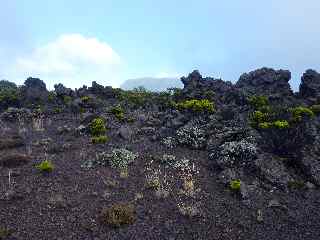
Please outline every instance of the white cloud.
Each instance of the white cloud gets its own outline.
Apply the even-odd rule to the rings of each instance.
[[[92,81],[96,81],[103,85],[119,86],[119,76],[121,64],[121,58],[107,43],[99,41],[95,38],[87,38],[79,34],[66,34],[60,36],[55,40],[44,45],[36,48],[29,54],[22,57],[17,57],[12,67],[12,73],[21,80],[21,78],[25,79],[29,76],[42,78],[47,83],[47,88],[52,88],[54,84],[60,82],[68,87],[77,88],[85,84],[90,86]]]

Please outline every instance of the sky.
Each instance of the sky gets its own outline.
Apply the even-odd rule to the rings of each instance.
[[[105,86],[120,87],[128,79],[145,79],[149,77],[161,84],[161,78],[169,78],[176,79],[186,75],[197,68],[203,75],[234,82],[238,80],[241,74],[263,67],[269,67],[277,69],[289,69],[292,73],[291,87],[296,90],[299,86],[301,74],[308,68],[320,71],[320,27],[320,0],[227,0],[223,1],[209,0],[163,0],[159,1],[141,0],[132,1],[114,0],[93,0],[89,1],[61,0],[48,1],[28,0],[0,0],[1,5],[0,12],[0,79],[6,79],[22,85],[28,76],[41,78],[51,90],[54,84],[62,82],[67,87],[77,88],[86,85],[90,86],[93,80]]]

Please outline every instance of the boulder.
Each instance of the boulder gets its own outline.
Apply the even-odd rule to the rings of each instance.
[[[30,162],[31,161],[31,157],[27,155],[15,153],[16,154],[9,154],[1,157],[0,160],[0,166],[10,168],[21,166],[26,164]]]
[[[308,151],[308,152],[303,153],[301,157],[297,160],[299,165],[301,166],[301,168],[305,175],[309,177],[312,182],[317,185],[320,186],[320,158],[319,154],[312,152]]]
[[[265,67],[251,72],[242,74],[239,79],[235,86],[243,92],[249,95],[279,95],[284,97],[293,95],[292,91],[289,84],[289,80],[291,79],[291,75],[290,71],[286,70],[279,70],[277,71],[273,69]]]
[[[299,96],[305,99],[306,98],[307,98],[314,101],[320,101],[320,74],[317,72],[313,70],[309,69],[303,75],[301,79],[301,83],[299,89]]]
[[[255,166],[259,175],[261,176],[261,178],[272,184],[281,188],[286,188],[289,181],[292,181],[293,179],[288,172],[284,164],[281,160],[270,155],[264,154],[260,154],[256,160],[255,162]]]
[[[184,86],[182,92],[186,97],[199,99],[200,98],[207,98],[214,99],[218,103],[223,97],[233,92],[236,96],[238,92],[234,87],[230,81],[224,81],[220,79],[208,78],[203,78],[201,74],[200,74],[198,70],[195,70],[186,77],[182,77],[181,80]],[[227,99],[230,101],[232,99]]]
[[[126,140],[130,140],[132,138],[133,132],[131,128],[127,126],[121,126],[119,130],[118,131],[118,135],[122,138]]]
[[[0,150],[15,148],[19,147],[24,146],[24,142],[22,138],[19,136],[14,136],[10,138],[1,138],[0,141]]]
[[[55,94],[56,93],[58,97],[69,96],[71,97],[74,96],[74,93],[72,89],[70,88],[66,88],[63,84],[59,83],[60,84],[55,84],[54,86],[55,90]]]

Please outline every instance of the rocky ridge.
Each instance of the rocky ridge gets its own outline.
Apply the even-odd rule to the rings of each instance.
[[[55,90],[50,92],[42,80],[28,77],[23,86],[18,87],[5,81],[0,82],[1,113],[0,172],[2,179],[0,201],[1,211],[0,240],[3,229],[13,229],[4,239],[61,239],[126,239],[130,236],[139,239],[146,236],[151,239],[264,239],[288,239],[318,239],[320,226],[316,219],[320,218],[315,210],[319,206],[320,164],[320,74],[313,70],[308,70],[302,75],[299,93],[293,93],[288,82],[291,77],[290,71],[262,68],[242,75],[235,84],[218,79],[204,77],[196,70],[181,79],[184,89],[170,89],[166,92],[152,93],[141,88],[131,91],[116,89],[93,82],[91,86],[73,90],[60,84],[55,85]],[[131,214],[125,220],[115,223],[110,220],[110,209],[127,210]],[[40,176],[31,164],[39,164],[49,159],[53,164],[52,172]],[[27,222],[28,210],[23,207],[28,202],[31,210],[39,203],[42,214],[32,213],[35,223]],[[117,205],[102,211],[101,206],[119,202],[130,202],[131,206]],[[22,222],[15,222],[14,215],[20,216]],[[70,214],[59,211],[59,209],[70,209]],[[50,216],[56,226],[50,228]],[[124,231],[113,230],[125,225]],[[302,207],[297,207],[302,201],[306,202]]]

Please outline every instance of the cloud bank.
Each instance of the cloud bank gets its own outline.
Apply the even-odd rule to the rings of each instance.
[[[29,76],[38,77],[44,80],[49,88],[52,88],[54,84],[60,82],[69,87],[78,88],[84,85],[91,85],[92,80],[104,85],[109,85],[117,87],[119,83],[119,74],[121,66],[121,58],[107,43],[102,42],[95,38],[87,38],[79,34],[63,34],[53,41],[41,46],[34,48],[28,55],[17,57],[9,70],[11,76],[16,76],[19,80],[25,79]]]

